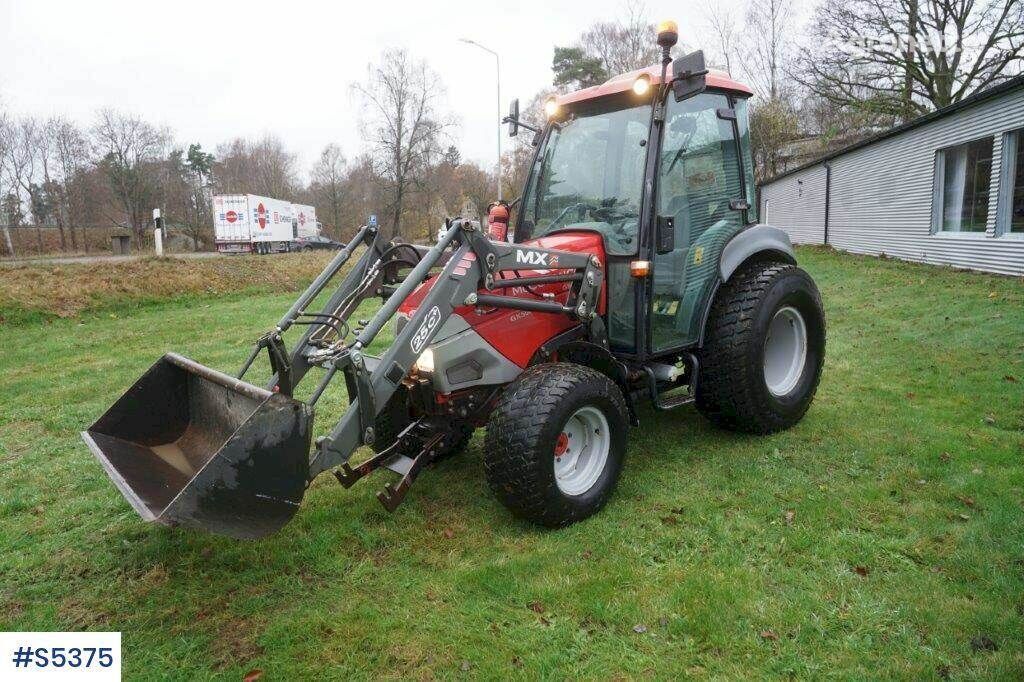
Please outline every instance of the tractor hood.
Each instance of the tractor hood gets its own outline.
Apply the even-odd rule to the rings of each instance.
[[[432,346],[471,329],[510,361],[522,368],[527,366],[537,348],[555,335],[572,327],[578,323],[564,315],[516,310],[460,306],[445,323],[433,340]],[[595,231],[566,229],[554,234],[522,243],[530,246],[595,255],[604,263],[605,253],[602,236]],[[563,302],[567,299],[570,286],[567,282],[522,288],[498,289],[485,293],[540,300],[546,293]],[[399,307],[397,324],[401,327],[414,314],[436,280],[431,278],[421,284]],[[518,270],[518,275],[524,277],[554,273],[558,270]],[[606,294],[602,289],[598,310],[599,314],[605,314]]]

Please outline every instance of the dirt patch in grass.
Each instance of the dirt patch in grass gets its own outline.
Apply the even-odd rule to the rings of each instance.
[[[251,619],[240,619],[231,621],[220,628],[212,647],[212,670],[221,671],[236,665],[244,668],[250,662],[264,655],[265,651],[264,647],[256,642],[262,629]]]
[[[248,291],[253,293],[287,291],[302,288],[315,277],[334,254],[330,252],[279,254],[267,257],[251,256],[218,257],[199,259],[151,258],[130,261],[81,264],[39,265],[5,268],[0,279],[0,324],[17,324],[52,317],[74,317],[86,311],[195,296],[211,296]]]
[[[111,614],[105,609],[94,601],[89,601],[76,597],[72,597],[63,601],[59,607],[60,621],[66,629],[79,631],[92,630],[101,631],[111,624]]]
[[[0,593],[0,610],[4,615],[4,621],[8,626],[20,617],[24,613],[25,607],[23,602],[12,597],[10,591],[6,590]]]

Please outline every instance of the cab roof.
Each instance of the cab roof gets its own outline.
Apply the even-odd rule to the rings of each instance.
[[[559,105],[567,105],[595,99],[617,94],[630,90],[638,77],[645,75],[650,79],[652,85],[660,85],[662,81],[661,77],[662,67],[659,63],[650,66],[614,76],[602,84],[586,88],[558,96],[556,99]],[[706,83],[709,88],[720,88],[744,96],[749,96],[754,93],[750,88],[734,80],[724,71],[710,69],[706,76]],[[671,69],[668,74],[671,78]]]

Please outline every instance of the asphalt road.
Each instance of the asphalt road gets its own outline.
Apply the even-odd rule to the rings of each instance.
[[[17,259],[0,259],[0,267],[7,266],[40,265],[85,264],[91,263],[114,262],[130,261],[153,256],[152,253],[138,255],[105,255],[70,257],[37,258]],[[165,254],[165,257],[186,259],[219,257],[223,255],[217,252],[188,252],[182,253]]]

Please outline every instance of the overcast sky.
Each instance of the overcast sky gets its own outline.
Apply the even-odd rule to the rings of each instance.
[[[325,143],[338,142],[349,157],[359,153],[358,104],[348,85],[365,77],[367,65],[385,48],[404,47],[430,64],[447,86],[449,107],[460,119],[457,141],[465,156],[491,166],[496,158],[494,57],[457,39],[471,37],[501,53],[502,110],[513,96],[525,99],[551,81],[552,46],[572,43],[583,28],[596,20],[612,20],[625,13],[621,0],[469,2],[353,2],[178,0],[167,2],[88,0],[0,0],[0,98],[10,111],[40,115],[64,114],[85,125],[93,120],[96,109],[109,106],[138,113],[154,123],[171,126],[180,145],[198,140],[207,150],[234,136],[254,137],[273,132],[300,156],[303,176]],[[645,4],[652,21],[673,17],[680,25],[681,40],[698,48],[711,39],[704,27],[703,3],[651,0]],[[739,6],[739,0],[721,0],[724,5]]]

